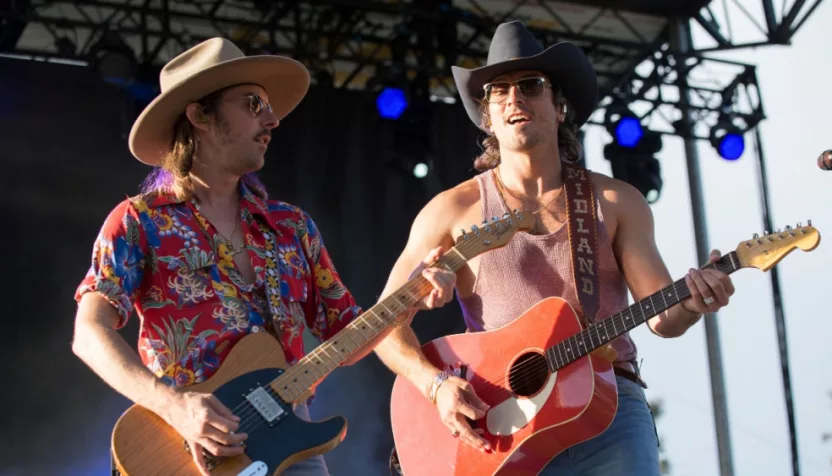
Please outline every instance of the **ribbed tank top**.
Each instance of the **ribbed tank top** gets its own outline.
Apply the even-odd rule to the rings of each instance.
[[[505,326],[541,300],[550,297],[560,297],[577,309],[581,308],[576,292],[572,270],[567,224],[565,222],[557,231],[546,235],[534,235],[524,232],[517,232],[507,245],[481,255],[472,296],[458,299],[467,325],[471,331],[490,330]],[[628,303],[626,284],[620,271],[610,243],[596,189],[596,201],[598,212],[598,283],[600,290],[599,310],[596,319],[602,319],[610,316],[626,307]],[[493,216],[501,216],[508,212],[499,195],[491,170],[477,175],[484,221]],[[632,367],[623,362],[635,362],[637,350],[628,333],[614,340],[611,344],[617,353],[616,364],[632,372]]]

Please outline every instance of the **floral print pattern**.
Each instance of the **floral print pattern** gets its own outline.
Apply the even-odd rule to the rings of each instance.
[[[246,283],[216,230],[200,213],[195,204],[164,195],[142,195],[122,201],[108,216],[93,246],[92,264],[76,291],[76,301],[89,292],[98,292],[108,299],[120,315],[119,328],[125,325],[134,309],[141,322],[138,349],[143,363],[169,386],[184,386],[203,381],[215,372],[236,342],[251,332],[269,331],[281,341],[287,362],[294,363],[305,354],[302,333],[305,326],[322,341],[331,337],[362,312],[339,278],[312,218],[299,208],[283,202],[263,200],[241,185],[241,221],[246,253],[256,274],[256,282]],[[275,316],[269,310],[266,286],[275,286],[280,297]],[[279,272],[276,278],[266,275],[267,249],[272,249]]]

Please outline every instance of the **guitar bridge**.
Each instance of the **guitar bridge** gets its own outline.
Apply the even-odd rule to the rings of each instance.
[[[202,451],[204,459],[206,466],[209,471],[215,469],[219,462],[217,457],[208,452],[207,450],[203,449]],[[187,453],[191,453],[191,449],[189,444],[187,440],[183,440],[184,448]]]

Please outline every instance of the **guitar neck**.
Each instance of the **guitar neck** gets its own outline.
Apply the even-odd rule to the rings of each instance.
[[[389,327],[400,322],[400,317],[414,307],[420,299],[429,294],[433,287],[420,273],[405,284],[359,316],[343,329],[302,358],[271,384],[273,389],[287,402],[294,402],[305,394],[319,381],[367,344],[376,338]],[[440,257],[432,266],[444,268],[454,272],[461,268],[467,261],[459,249],[462,244],[453,248]]]
[[[637,302],[609,318],[601,319],[580,332],[549,348],[546,352],[546,357],[550,370],[553,372],[586,355],[645,322],[649,319],[672,307],[691,295],[684,279],[680,279],[669,286]],[[732,251],[715,262],[702,267],[701,269],[715,269],[729,275],[741,268],[736,252]]]

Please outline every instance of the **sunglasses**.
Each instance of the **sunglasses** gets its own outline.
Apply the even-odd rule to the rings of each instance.
[[[251,112],[255,117],[260,115],[264,110],[268,110],[269,112],[273,112],[272,107],[269,103],[265,102],[258,94],[251,93],[242,97],[249,99],[249,108]]]
[[[492,103],[502,103],[508,98],[512,85],[516,85],[519,92],[524,97],[528,99],[536,98],[541,96],[547,86],[552,87],[551,82],[543,77],[530,77],[514,81],[501,81],[488,83],[483,86],[486,101]]]

